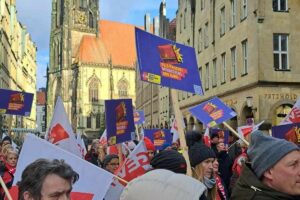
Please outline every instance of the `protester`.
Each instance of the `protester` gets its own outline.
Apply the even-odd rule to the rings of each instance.
[[[247,152],[251,163],[251,165],[247,163],[243,169],[239,179],[233,190],[231,200],[240,199],[248,200],[253,199],[262,199],[266,200],[271,199],[289,200],[300,199],[295,196],[300,195],[300,148],[294,144],[283,139],[280,139],[265,135],[260,131],[252,132],[250,145]]]
[[[120,200],[181,200],[185,199],[190,200],[199,200],[203,193],[206,189],[204,185],[198,181],[188,176],[181,174],[177,174],[171,171],[162,169],[158,169],[149,172],[133,180],[126,186],[121,195]]]
[[[213,176],[213,161],[215,160],[216,156],[213,150],[201,143],[196,143],[190,148],[189,148],[188,152],[192,169],[192,176],[196,179],[203,183],[207,188],[207,190],[205,194],[208,200],[215,200],[216,196],[216,184],[215,180]]]
[[[18,159],[18,152],[15,150],[12,149],[7,152],[6,161],[4,167],[3,169],[2,167],[1,174],[2,178],[7,187],[7,188],[11,188],[12,184],[13,184],[14,176],[16,169],[16,167]],[[1,187],[0,193],[2,198],[3,198],[5,194],[3,189]]]
[[[233,164],[232,161],[229,156],[226,149],[225,150],[225,145],[223,142],[219,142],[216,146],[217,152],[217,159],[219,164],[219,168],[220,176],[222,177],[222,181],[223,179],[225,185],[224,185],[227,191],[229,189],[230,181],[232,174],[232,169],[231,169]]]
[[[186,174],[187,170],[187,165],[185,160],[183,156],[178,152],[174,150],[164,150],[159,153],[155,155],[153,159],[151,160],[150,165],[155,169],[164,169],[172,171],[176,173]]]
[[[71,166],[67,164],[62,160],[58,160],[56,159],[52,160],[42,159],[38,159],[26,167],[22,174],[20,183],[18,181],[19,191],[19,195],[18,200],[25,200],[58,199],[70,199],[70,194],[72,189],[72,185],[79,179],[79,175],[73,170]]]
[[[6,146],[8,144],[12,145],[12,140],[9,136],[5,136],[2,140],[2,147]]]
[[[98,157],[99,146],[100,144],[98,139],[94,139],[92,142],[90,150],[89,150],[85,156],[85,160],[87,160],[87,161],[92,163],[97,166],[99,166],[99,162]]]
[[[218,132],[214,132],[213,134],[212,132],[210,139],[211,137],[211,148],[215,153],[216,155],[218,151],[217,149],[217,145],[219,142],[219,136]]]
[[[108,154],[110,155],[106,155],[103,161],[103,167],[102,165],[103,169],[104,169],[114,174],[117,169],[118,169],[119,165],[119,159],[118,155],[112,154]]]
[[[154,156],[155,152],[155,147],[153,143],[149,138],[145,137],[144,138],[145,146],[146,146],[150,162]]]
[[[219,163],[217,159],[215,159],[213,163],[213,171],[214,177],[216,181],[217,190],[216,195],[216,200],[227,200],[228,198],[228,192],[226,188],[225,184],[221,176],[220,177],[219,168]]]

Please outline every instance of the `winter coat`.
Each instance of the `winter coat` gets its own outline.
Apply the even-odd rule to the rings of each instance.
[[[197,180],[191,177],[181,174],[177,174],[171,171],[162,169],[158,169],[149,172],[135,179],[128,183],[128,184],[122,192],[120,200],[181,200],[185,199],[192,200],[199,200],[200,196],[203,194],[206,189],[205,185]]]
[[[246,164],[243,168],[241,175],[236,184],[232,192],[231,198],[229,199],[234,200],[242,200],[240,199],[247,200],[296,200],[297,198],[298,197],[293,197],[289,195],[275,190],[263,184],[257,177],[252,170],[250,164]]]

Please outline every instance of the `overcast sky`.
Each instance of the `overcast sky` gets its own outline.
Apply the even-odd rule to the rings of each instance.
[[[18,16],[19,21],[26,27],[38,49],[37,60],[37,88],[44,87],[46,86],[46,68],[49,61],[49,45],[50,31],[51,9],[51,0],[16,0]],[[103,19],[117,21],[142,26],[145,13],[150,13],[151,18],[158,15],[159,11],[159,7],[161,0],[100,0],[100,18]],[[166,0],[167,6],[167,17],[171,19],[175,18],[176,12],[178,5],[178,0]]]

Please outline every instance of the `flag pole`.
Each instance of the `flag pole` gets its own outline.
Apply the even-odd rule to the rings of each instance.
[[[192,172],[189,157],[188,152],[188,148],[186,144],[186,141],[183,127],[182,122],[182,114],[179,108],[178,98],[178,94],[177,90],[173,89],[171,89],[171,94],[173,105],[174,112],[176,121],[177,121],[177,125],[179,134],[180,144],[182,148],[183,151],[183,155],[186,161],[187,165],[187,174],[188,176],[192,176]]]
[[[225,125],[233,134],[234,132],[234,135],[238,137],[240,139],[248,146],[249,146],[249,142],[240,136],[230,125],[225,122],[222,123]]]
[[[126,184],[128,184],[128,181],[125,180],[116,175],[114,175],[114,179],[115,178],[122,182]]]
[[[9,200],[13,200],[8,190],[8,189],[1,176],[0,177],[0,183],[2,187],[3,188],[6,195]]]

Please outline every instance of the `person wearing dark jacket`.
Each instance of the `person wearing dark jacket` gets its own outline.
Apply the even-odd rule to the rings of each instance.
[[[300,150],[298,146],[283,139],[280,139],[265,135],[260,131],[256,131],[251,134],[251,140],[250,145],[247,151],[251,164],[246,164],[242,170],[241,175],[234,188],[232,193],[231,200],[241,200],[239,199],[248,200],[294,200],[299,199],[300,191]]]

